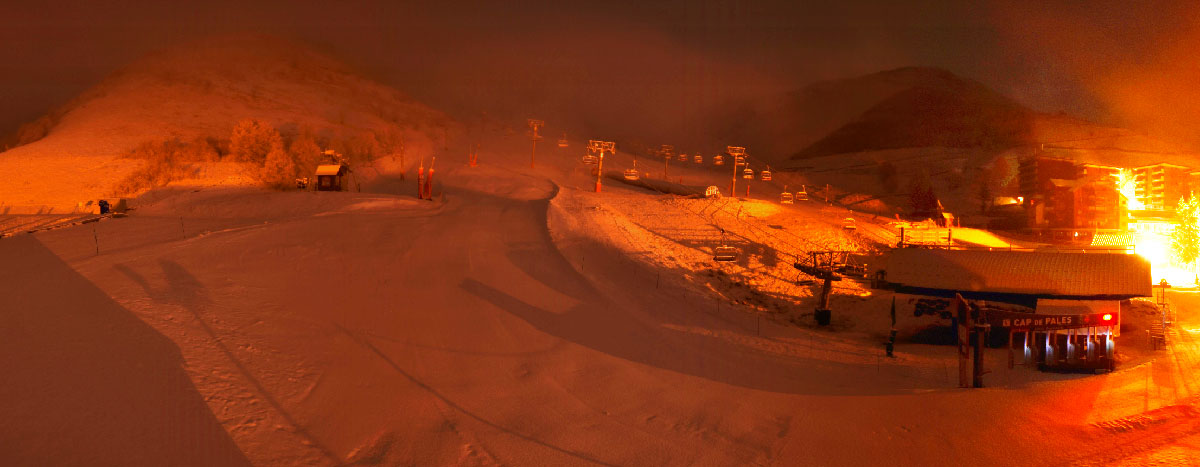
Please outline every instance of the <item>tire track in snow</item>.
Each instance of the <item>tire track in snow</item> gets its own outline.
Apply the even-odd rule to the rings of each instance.
[[[279,401],[273,396],[251,372],[240,359],[235,356],[232,351],[211,326],[204,320],[195,304],[190,302],[179,304],[193,316],[204,332],[226,358],[235,367],[245,380],[251,384],[256,392],[268,403],[275,412],[294,428],[294,432],[302,437],[308,445],[316,449],[327,459],[338,465],[343,464],[340,458],[307,431],[308,430],[286,411]]]
[[[405,370],[398,364],[367,339],[354,333],[338,324],[333,324],[345,335],[368,351],[376,355],[399,374],[423,390],[431,394],[440,401],[456,411],[468,417],[495,429],[526,441],[575,458],[595,464],[607,466],[614,465],[595,458],[585,453],[558,446],[519,432],[482,417],[455,402],[434,388]]]

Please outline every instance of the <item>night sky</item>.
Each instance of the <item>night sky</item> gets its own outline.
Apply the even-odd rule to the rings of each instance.
[[[1200,92],[1190,90],[1200,77],[1200,68],[1190,49],[1200,35],[1197,8],[1181,2],[1075,2],[843,1],[809,5],[796,1],[762,2],[711,0],[659,2],[613,1],[582,4],[554,1],[496,2],[266,2],[248,6],[236,1],[168,2],[126,0],[109,2],[4,2],[0,7],[0,103],[0,133],[6,133],[60,104],[143,54],[169,45],[216,35],[253,31],[297,39],[337,56],[373,78],[396,87],[422,101],[460,117],[484,111],[501,118],[536,116],[599,128],[616,125],[674,125],[673,130],[695,130],[699,119],[669,117],[713,114],[752,98],[776,95],[818,80],[841,78],[909,65],[941,67],[984,83],[1038,110],[1064,113],[1187,139],[1200,113]]]

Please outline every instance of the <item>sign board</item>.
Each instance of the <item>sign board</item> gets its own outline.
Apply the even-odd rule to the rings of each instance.
[[[1066,314],[1035,314],[994,310],[987,310],[985,314],[986,321],[994,326],[1005,327],[1015,331],[1030,330],[1037,331],[1084,328],[1088,327],[1117,325],[1118,321],[1118,314],[1109,312],[1070,315]]]

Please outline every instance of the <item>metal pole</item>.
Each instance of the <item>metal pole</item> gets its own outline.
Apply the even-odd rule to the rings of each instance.
[[[736,188],[737,172],[738,164],[736,155],[732,155],[733,176],[732,177],[730,194],[732,197],[736,197]]]
[[[531,168],[535,168],[536,147],[537,139],[537,131],[535,126],[534,137],[532,142],[531,161]]]
[[[1014,342],[1014,331],[1010,329],[1008,337],[1008,368],[1010,369],[1014,368],[1014,362],[1015,360],[1013,344]]]
[[[601,184],[602,168],[604,155],[604,151],[601,149],[597,167],[597,177],[595,185],[595,192],[600,194],[601,190]]]
[[[986,325],[981,325],[977,324],[974,326],[976,331],[973,360],[973,388],[983,388],[983,383],[982,377],[984,369],[983,354],[983,347],[985,336]]]
[[[540,137],[538,133],[539,128],[544,125],[543,121],[535,119],[529,119],[528,124],[532,131],[531,141],[532,139],[531,164],[531,168],[535,168],[536,145],[537,141]]]
[[[959,360],[959,387],[964,388],[968,387],[968,372],[967,363],[969,356],[969,341],[968,324],[969,318],[968,305],[961,295],[956,294],[956,307],[958,346]]]

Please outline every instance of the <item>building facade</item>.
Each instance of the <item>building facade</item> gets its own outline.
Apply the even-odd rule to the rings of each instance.
[[[1133,168],[1135,191],[1138,200],[1144,205],[1146,210],[1155,211],[1174,211],[1180,199],[1187,195],[1193,188],[1193,171],[1187,167],[1165,163]]]
[[[1027,215],[1028,226],[1035,230],[1069,230],[1124,229],[1127,216],[1124,201],[1117,185],[1121,168],[1091,164],[1077,164],[1074,160],[1041,157],[1022,159],[1019,166],[1020,192]]]

